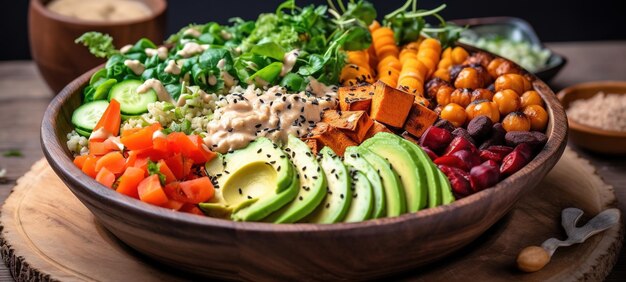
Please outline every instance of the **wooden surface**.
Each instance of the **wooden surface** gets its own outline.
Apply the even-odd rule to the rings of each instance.
[[[0,184],[0,200],[4,200],[14,185],[16,179],[27,171],[34,162],[43,156],[39,145],[39,127],[43,113],[52,96],[51,92],[47,87],[37,72],[33,62],[0,62],[0,153],[13,148],[23,151],[24,157],[20,158],[8,158],[0,155],[0,167],[7,169],[9,183]],[[568,64],[552,83],[555,91],[572,84],[586,81],[601,80],[626,80],[626,41],[620,42],[568,43],[548,44],[554,51],[566,56],[569,60]],[[626,162],[623,157],[615,156],[604,156],[578,150],[579,154],[591,160],[600,174],[607,183],[614,186],[621,210],[626,212]],[[626,274],[626,251],[622,250],[619,261],[607,279],[609,281],[622,281]],[[0,265],[0,281],[11,279],[10,274],[4,266]]]
[[[618,255],[623,240],[623,226],[619,225],[589,239],[583,244],[557,250],[549,265],[541,271],[531,274],[521,273],[512,266],[519,250],[530,244],[538,245],[549,237],[563,238],[564,233],[560,225],[560,210],[574,205],[586,212],[581,224],[599,212],[616,204],[613,189],[605,184],[595,173],[595,169],[585,160],[578,158],[575,152],[568,150],[556,166],[531,195],[524,198],[509,215],[473,244],[465,248],[453,257],[435,265],[395,277],[400,280],[423,281],[458,281],[470,276],[481,281],[560,281],[601,280],[609,273]],[[42,159],[36,163],[24,177],[19,179],[14,191],[4,204],[1,217],[3,239],[0,243],[2,254],[16,277],[26,280],[56,279],[62,281],[86,280],[105,281],[175,281],[179,279],[172,276],[159,267],[148,263],[117,240],[98,223],[88,209],[70,192],[52,170],[46,161]],[[49,240],[50,236],[64,240]]]

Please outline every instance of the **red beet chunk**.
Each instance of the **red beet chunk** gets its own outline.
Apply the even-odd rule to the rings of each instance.
[[[463,150],[468,150],[472,152],[477,152],[476,148],[470,141],[463,137],[459,136],[457,136],[451,141],[443,155],[449,155],[455,152]]]
[[[434,151],[438,151],[443,149],[447,147],[450,142],[451,142],[452,138],[451,134],[447,130],[432,126],[430,126],[423,134],[420,139],[420,144],[422,147],[426,147]]]
[[[497,164],[493,161],[490,160],[478,166],[474,167],[470,170],[470,181],[472,189],[477,192],[497,184],[500,178],[500,173]]]
[[[454,152],[450,155],[458,158],[466,164],[468,168],[472,169],[471,168],[480,164],[481,162],[480,156],[479,156],[478,152],[472,152],[469,150],[462,150]]]
[[[469,171],[470,168],[468,164],[464,162],[456,156],[449,155],[447,156],[443,156],[438,158],[434,160],[434,163],[438,165],[452,167],[460,169],[465,171]]]
[[[518,171],[523,167],[531,160],[532,156],[532,150],[529,144],[523,143],[516,147],[513,151],[504,158],[501,166],[500,167],[500,173],[505,176],[510,175]]]
[[[462,198],[470,195],[473,193],[469,179],[470,177],[466,172],[461,170],[457,168],[440,165],[439,168],[447,177],[450,182],[453,192],[456,198]]]

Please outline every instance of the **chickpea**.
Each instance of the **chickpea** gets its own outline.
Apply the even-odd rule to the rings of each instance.
[[[487,69],[492,78],[496,78],[502,75],[507,74],[522,74],[521,69],[514,64],[510,61],[502,58],[496,58],[489,63]]]
[[[490,118],[492,122],[496,123],[500,121],[500,114],[497,105],[493,102],[486,100],[477,100],[472,102],[466,107],[467,119],[471,120],[477,116],[484,115]]]
[[[457,88],[469,88],[473,89],[482,87],[482,82],[478,80],[480,80],[478,72],[475,68],[467,67],[462,69],[456,78],[454,85]]]
[[[504,74],[498,77],[494,82],[495,90],[499,91],[507,89],[511,89],[518,93],[523,93],[531,89],[532,86],[529,80],[523,76],[518,74],[511,73],[509,74]]]
[[[516,111],[520,108],[520,100],[518,95],[515,91],[510,89],[505,89],[507,90],[502,90],[494,94],[493,98],[493,102],[497,103],[499,111],[503,116],[511,112]]]
[[[467,58],[469,55],[467,51],[461,47],[456,47],[452,50],[451,55],[451,56],[453,64],[460,64],[464,62]]]
[[[529,118],[522,112],[511,112],[503,119],[502,124],[503,128],[508,132],[513,131],[530,131],[531,125]]]
[[[441,79],[445,81],[450,81],[450,75],[448,69],[438,68],[433,75],[433,77],[436,77]]]
[[[548,115],[546,111],[542,106],[538,105],[530,105],[523,108],[523,111],[530,121],[530,129],[536,131],[544,131],[547,125],[548,119]]]
[[[522,108],[526,107],[530,105],[536,105],[543,106],[543,101],[541,97],[537,92],[533,90],[529,90],[529,91],[524,92],[520,98],[521,100],[521,106]]]
[[[498,77],[500,74],[496,73],[498,68],[505,60],[501,58],[494,58],[488,65],[487,70],[489,73],[494,79]]]
[[[467,114],[465,108],[455,103],[450,103],[441,109],[440,117],[447,120],[452,123],[456,127],[461,127],[465,122],[467,118]]]
[[[452,92],[450,96],[450,103],[455,103],[465,108],[466,107],[470,104],[471,100],[471,90],[466,88],[462,89],[457,89]]]
[[[479,88],[474,90],[471,95],[471,101],[480,100],[482,99],[491,100],[493,99],[493,92],[488,89],[483,88]]]
[[[443,106],[444,106],[450,103],[450,100],[451,94],[455,89],[452,87],[445,85],[447,86],[443,86],[438,89],[436,94],[436,98],[438,105]]]
[[[538,246],[530,246],[523,249],[519,254],[517,258],[517,265],[519,269],[525,272],[535,272],[542,269],[550,260],[550,256],[548,252],[544,249]]]

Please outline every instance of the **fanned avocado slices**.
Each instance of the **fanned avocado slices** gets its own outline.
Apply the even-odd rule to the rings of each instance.
[[[312,213],[325,197],[327,184],[325,175],[315,157],[308,146],[297,137],[290,135],[287,143],[284,149],[285,153],[289,156],[295,168],[296,174],[299,180],[299,190],[298,194],[294,200],[269,216],[264,221],[279,223],[292,223],[297,221]]]

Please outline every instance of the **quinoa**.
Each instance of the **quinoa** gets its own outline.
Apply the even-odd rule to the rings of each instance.
[[[583,100],[578,100],[571,103],[566,114],[577,122],[590,126],[613,131],[626,131],[626,94],[607,94],[600,92],[591,98]]]
[[[66,144],[69,150],[75,155],[86,155],[89,153],[88,144],[88,139],[85,137],[80,135],[74,130],[71,131],[71,132],[67,134],[67,138],[68,140]]]

